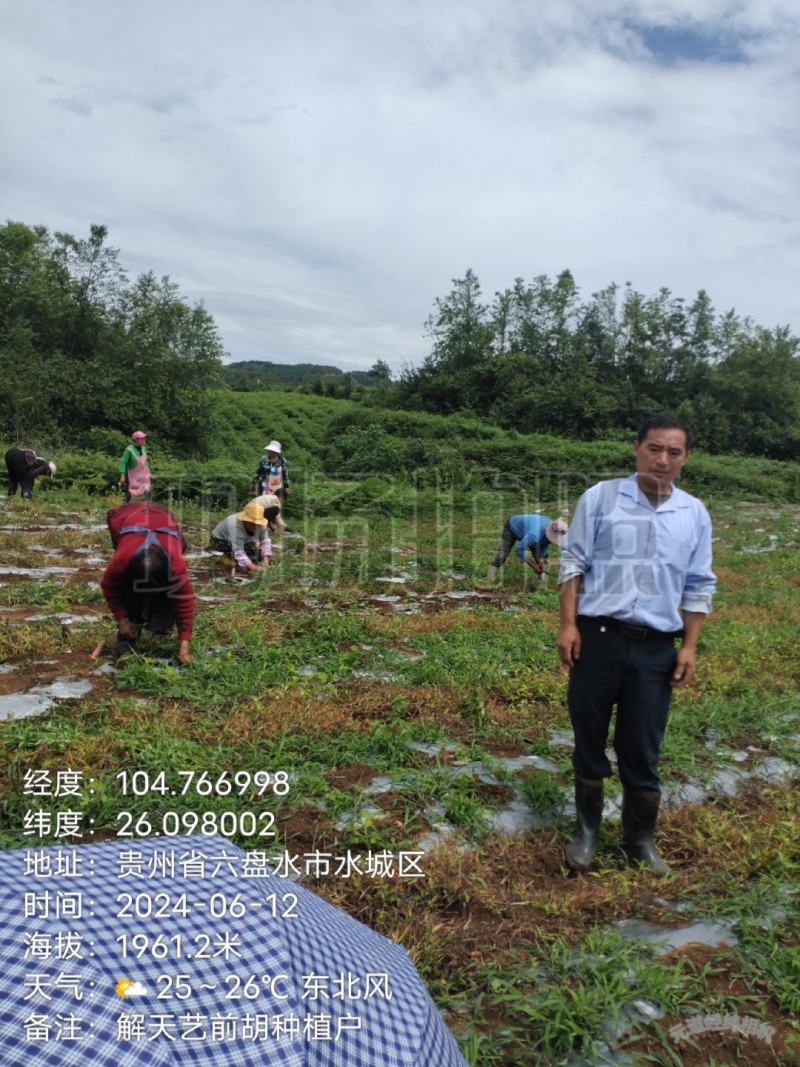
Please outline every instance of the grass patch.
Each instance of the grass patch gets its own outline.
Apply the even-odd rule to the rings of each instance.
[[[80,768],[98,781],[82,810],[98,829],[112,830],[122,807],[157,824],[166,810],[198,810],[196,796],[120,797],[119,771],[164,772],[171,789],[182,770],[287,772],[289,794],[203,800],[204,810],[271,811],[277,820],[269,848],[357,850],[411,847],[434,827],[447,823],[452,834],[424,857],[425,879],[414,883],[364,878],[314,883],[316,890],[409,949],[474,1064],[555,1063],[592,1054],[614,1035],[653,1062],[675,1063],[667,1025],[696,1011],[764,1008],[786,1039],[798,1014],[797,900],[785,888],[798,885],[797,826],[800,822],[796,785],[757,781],[734,797],[712,796],[703,804],[662,811],[658,845],[676,872],[665,885],[623,865],[617,823],[604,823],[597,866],[588,876],[571,878],[563,867],[563,845],[569,830],[562,808],[570,789],[569,748],[552,742],[551,730],[567,730],[566,679],[556,658],[557,598],[554,586],[539,588],[512,556],[492,591],[473,587],[493,554],[503,517],[519,509],[518,493],[489,493],[486,501],[427,485],[410,508],[408,491],[389,493],[379,477],[366,483],[314,474],[288,516],[292,529],[269,571],[253,583],[227,583],[206,559],[193,564],[201,601],[191,667],[174,665],[174,641],[148,640],[86,699],[57,706],[48,716],[0,724],[0,844],[24,847],[22,781],[26,768]],[[702,637],[697,676],[690,688],[676,693],[663,752],[665,783],[709,782],[720,769],[777,757],[790,769],[800,761],[796,653],[798,548],[792,544],[799,511],[785,504],[733,507],[727,498],[711,502],[721,594]],[[100,602],[76,550],[109,551],[103,531],[34,529],[1,535],[0,543],[29,561],[31,543],[60,550],[81,573],[0,586],[0,607],[48,613]],[[48,670],[93,679],[88,653],[111,621],[70,628],[54,622],[20,623],[0,621],[0,653],[36,682],[35,660],[56,659]],[[698,917],[733,921],[739,944],[707,953],[668,958],[618,937],[612,924],[626,917],[672,926]],[[495,832],[490,820],[514,796],[554,824],[513,838]],[[177,505],[194,549],[205,544],[217,497],[186,494]],[[77,488],[58,496],[66,521],[100,521],[108,498],[91,501]],[[7,521],[41,526],[53,517],[48,498],[4,508]],[[556,763],[556,771],[507,771],[504,757],[540,755]],[[642,998],[659,1006],[661,1022],[633,1017],[633,1005]],[[372,772],[390,780],[383,794],[370,790]],[[470,764],[480,761],[496,782],[481,781]],[[260,848],[264,841],[238,834],[236,843]],[[556,497],[537,501],[542,510],[557,510]],[[431,755],[410,746],[412,742],[438,745]],[[487,594],[456,600],[449,592]],[[737,765],[732,753],[751,753]],[[377,580],[406,575],[398,584]]]

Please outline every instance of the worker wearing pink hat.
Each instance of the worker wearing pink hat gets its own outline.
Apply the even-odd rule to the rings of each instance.
[[[125,498],[128,503],[133,499],[144,500],[151,500],[151,480],[148,459],[148,454],[145,442],[147,435],[143,430],[137,430],[131,434],[132,443],[128,445],[120,460],[119,467],[119,483],[125,487]]]

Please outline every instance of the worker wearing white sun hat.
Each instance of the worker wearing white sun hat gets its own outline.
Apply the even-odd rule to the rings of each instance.
[[[267,494],[277,495],[283,507],[288,494],[289,480],[286,460],[283,454],[281,443],[273,438],[264,448],[264,454],[259,461],[253,480],[253,484],[256,495]]]

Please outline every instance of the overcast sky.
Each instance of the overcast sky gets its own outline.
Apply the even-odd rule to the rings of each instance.
[[[380,357],[396,369],[428,354],[423,324],[434,303],[471,266],[488,298],[515,280],[570,269],[585,296],[615,280],[650,294],[663,285],[688,300],[705,287],[718,310],[732,308],[766,326],[789,324],[800,333],[799,8],[795,0],[595,0],[190,0],[0,0],[0,216],[86,236],[91,222],[106,224],[128,270],[168,273],[191,301],[202,301],[214,316],[231,359],[332,363],[347,369],[367,368]]]

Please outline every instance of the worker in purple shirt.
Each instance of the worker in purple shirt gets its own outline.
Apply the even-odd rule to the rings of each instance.
[[[281,510],[277,507],[271,508],[267,516],[264,507],[252,500],[240,512],[231,514],[217,524],[212,531],[209,549],[213,552],[222,555],[225,565],[232,568],[232,575],[258,572],[269,564],[272,553],[272,544],[269,535],[270,519],[275,519]]]
[[[553,521],[546,515],[532,513],[511,516],[505,523],[501,534],[501,538],[494,560],[487,570],[486,582],[493,583],[497,580],[500,567],[502,567],[515,544],[517,556],[538,574],[543,574],[550,544],[562,545],[568,529],[566,522],[561,519]]]
[[[573,757],[577,830],[566,850],[567,863],[573,870],[588,870],[595,851],[603,807],[603,780],[612,773],[605,749],[612,711],[617,706],[613,741],[623,788],[623,844],[630,861],[641,863],[659,876],[670,872],[655,848],[654,835],[660,799],[658,761],[673,689],[687,684],[695,672],[698,638],[716,587],[712,564],[710,516],[701,501],[675,486],[693,443],[690,428],[671,415],[656,415],[643,420],[634,443],[635,473],[629,477],[600,482],[585,492],[578,502],[562,554],[559,577],[561,622],[557,645],[562,664],[569,668],[568,705],[575,741]]]

